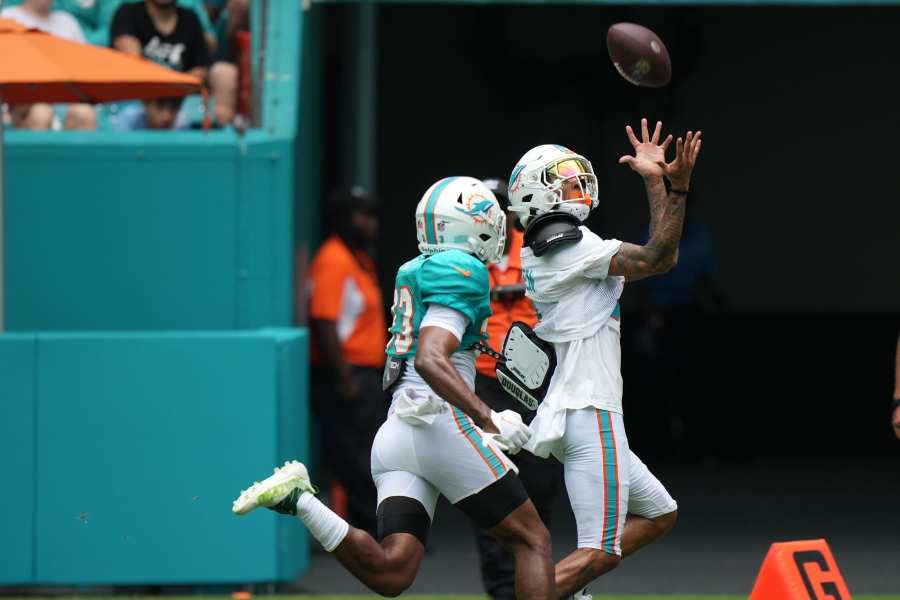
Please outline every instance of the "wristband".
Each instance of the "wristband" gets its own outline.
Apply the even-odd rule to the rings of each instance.
[[[688,190],[677,189],[675,188],[671,188],[669,193],[676,194],[686,196],[688,195]]]

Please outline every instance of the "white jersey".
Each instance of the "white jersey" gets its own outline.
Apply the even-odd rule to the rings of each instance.
[[[532,298],[541,319],[534,329],[541,337],[553,343],[557,356],[557,365],[547,393],[530,426],[533,435],[524,448],[539,456],[554,455],[563,463],[566,487],[576,521],[579,548],[595,548],[611,555],[621,555],[621,539],[628,512],[653,519],[677,510],[677,504],[659,481],[630,449],[622,415],[622,393],[620,327],[618,301],[624,286],[624,277],[608,275],[611,260],[622,245],[619,240],[603,240],[582,226],[583,239],[577,243],[566,245],[539,258],[528,248],[522,249],[522,262],[528,296]]]
[[[531,426],[534,434],[526,448],[539,455],[546,456],[554,442],[562,437],[565,431],[565,411],[592,407],[622,414],[622,391],[620,335],[618,301],[624,287],[624,277],[608,275],[610,262],[623,242],[616,240],[604,240],[582,225],[583,240],[551,251],[541,257],[536,257],[530,248],[524,247],[521,253],[527,295],[532,299],[539,316],[535,331],[541,338],[553,343],[557,354],[557,366],[545,397]]]
[[[604,240],[585,227],[581,226],[583,237],[579,242],[566,245],[537,258],[529,247],[523,247],[521,253],[522,266],[526,283],[526,293],[533,301],[539,316],[535,331],[541,338],[550,342],[566,342],[590,337],[606,323],[615,310],[624,286],[624,277],[607,276],[611,260],[623,242],[616,240]]]

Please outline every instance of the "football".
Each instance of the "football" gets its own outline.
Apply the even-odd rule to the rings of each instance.
[[[607,33],[607,46],[609,55],[617,71],[629,82],[635,85],[645,87],[660,87],[665,85],[671,80],[671,63],[668,51],[660,38],[652,31],[640,25],[622,22],[610,26]]]

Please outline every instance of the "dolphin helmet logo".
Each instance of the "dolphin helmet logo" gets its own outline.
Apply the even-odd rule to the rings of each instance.
[[[490,200],[484,199],[476,203],[468,210],[458,206],[455,209],[473,218],[486,217],[490,211],[493,204]]]
[[[507,187],[511,190],[517,187],[518,179],[520,175],[525,168],[527,164],[520,164],[515,167],[512,173]]]

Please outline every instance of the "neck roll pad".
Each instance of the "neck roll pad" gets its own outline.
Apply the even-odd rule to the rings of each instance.
[[[531,249],[538,258],[554,247],[581,241],[583,235],[579,228],[580,222],[578,218],[570,214],[557,211],[551,211],[533,218],[526,229],[524,235],[524,244]]]

